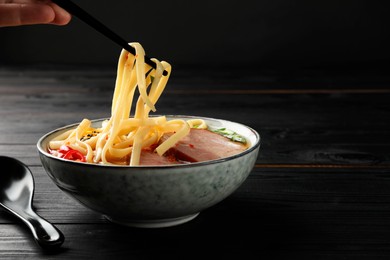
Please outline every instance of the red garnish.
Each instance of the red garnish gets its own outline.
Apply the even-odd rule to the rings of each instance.
[[[75,161],[86,162],[85,156],[80,152],[65,145],[62,145],[58,151],[57,149],[57,157]]]
[[[58,151],[57,149],[57,157],[63,158],[66,153],[72,148],[68,147],[70,146],[62,145]]]
[[[65,159],[71,160],[84,162],[86,161],[84,155],[78,151],[73,149],[69,151],[62,157]]]
[[[196,147],[192,144],[189,144],[190,149],[191,148],[192,148]]]

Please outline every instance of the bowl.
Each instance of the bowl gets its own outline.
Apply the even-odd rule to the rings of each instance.
[[[222,201],[234,192],[246,179],[251,172],[257,159],[260,145],[260,135],[253,129],[242,124],[225,120],[194,116],[167,116],[167,120],[176,119],[187,119],[202,118],[212,129],[225,127],[238,133],[245,137],[250,143],[249,148],[242,152],[233,156],[209,161],[186,164],[155,166],[125,166],[92,164],[67,160],[53,156],[47,150],[49,141],[56,136],[68,130],[76,127],[79,123],[68,125],[52,131],[42,136],[37,143],[38,152],[43,166],[49,177],[61,190],[86,207],[103,215],[112,222],[129,226],[150,228],[174,226],[187,222],[193,219],[202,211]],[[92,120],[92,126],[99,127],[104,119]]]

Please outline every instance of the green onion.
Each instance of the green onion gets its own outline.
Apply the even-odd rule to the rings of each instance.
[[[247,140],[242,136],[231,130],[229,130],[225,128],[219,128],[221,129],[212,130],[212,132],[214,132],[223,136],[235,142],[239,142],[245,144],[246,144]]]

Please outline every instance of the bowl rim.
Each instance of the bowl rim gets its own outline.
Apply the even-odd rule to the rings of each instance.
[[[178,115],[153,115],[149,117],[155,117],[164,116],[167,118],[193,118],[206,120],[213,121],[220,121],[228,123],[232,123],[238,125],[247,129],[252,133],[253,133],[256,139],[256,142],[252,144],[245,150],[239,153],[234,155],[213,160],[183,164],[154,165],[143,165],[131,166],[127,165],[105,164],[96,164],[84,162],[79,162],[65,159],[54,156],[49,153],[43,149],[43,143],[49,136],[66,129],[74,127],[80,124],[80,122],[69,124],[55,129],[48,132],[39,138],[36,145],[39,153],[44,156],[65,163],[75,165],[73,164],[79,165],[84,167],[113,168],[117,168],[142,169],[157,169],[180,168],[184,168],[199,167],[205,165],[216,164],[235,159],[243,156],[250,153],[259,148],[261,139],[260,135],[257,131],[250,127],[241,123],[223,119],[200,116]],[[93,123],[106,120],[111,118],[101,118],[89,120]]]

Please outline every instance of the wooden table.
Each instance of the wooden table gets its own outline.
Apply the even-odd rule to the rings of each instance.
[[[367,72],[341,73],[321,71],[298,71],[287,73],[271,71],[257,71],[251,74],[246,71],[235,75],[229,71],[219,71],[175,70],[167,88],[157,105],[158,114],[184,114],[220,118],[240,122],[256,129],[262,136],[261,150],[253,171],[243,185],[227,199],[202,213],[192,221],[179,226],[159,229],[142,229],[123,227],[109,222],[99,214],[80,205],[57,188],[48,177],[40,163],[36,147],[38,138],[52,129],[87,118],[91,119],[109,117],[116,69],[93,68],[43,67],[0,67],[0,154],[17,158],[29,166],[34,175],[36,186],[34,205],[40,215],[56,225],[64,234],[66,239],[59,251],[47,252],[36,246],[26,226],[4,210],[0,210],[0,259],[46,259],[108,259],[183,259],[216,256],[220,259],[233,256],[237,259],[390,259],[390,76]]]

